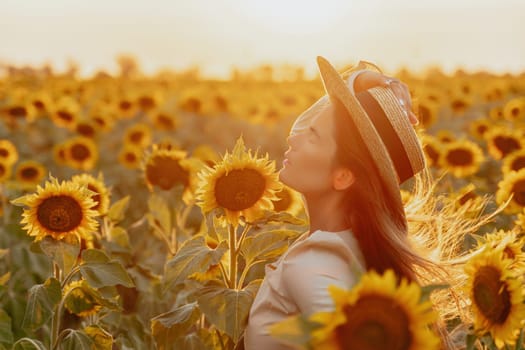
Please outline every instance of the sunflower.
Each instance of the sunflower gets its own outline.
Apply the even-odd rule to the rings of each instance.
[[[86,171],[93,169],[93,168],[98,160],[99,154],[97,146],[95,142],[91,139],[81,136],[76,136],[66,141],[64,145],[66,164],[72,168]]]
[[[23,227],[37,242],[47,236],[60,240],[73,234],[79,238],[87,237],[98,228],[98,223],[95,218],[98,214],[95,210],[91,209],[96,203],[92,199],[93,192],[80,184],[69,181],[62,181],[60,184],[56,178],[53,177],[43,185],[45,187],[37,186],[36,193],[25,195],[10,202],[16,205],[24,205],[30,207],[23,211],[21,223],[26,225]]]
[[[503,178],[498,184],[498,189],[496,193],[496,201],[499,205],[505,202],[513,195],[513,197],[509,204],[505,207],[504,212],[510,214],[514,214],[520,212],[525,206],[525,169],[521,169],[521,170],[508,173]]]
[[[124,143],[128,143],[138,147],[145,148],[150,144],[152,137],[152,132],[150,128],[147,124],[143,123],[137,123],[127,129],[125,135],[124,139]]]
[[[197,193],[198,204],[205,214],[216,208],[224,209],[224,215],[220,220],[223,225],[229,223],[236,227],[239,223],[241,215],[249,222],[254,221],[265,210],[273,209],[273,200],[279,199],[274,193],[282,188],[282,184],[278,180],[278,175],[275,171],[275,162],[268,160],[268,154],[262,158],[257,158],[257,150],[252,157],[251,150],[246,150],[242,136],[237,141],[231,155],[227,152],[219,163],[213,168],[205,167],[198,175],[200,181]]]
[[[429,327],[436,319],[436,315],[432,310],[432,305],[430,301],[421,301],[421,289],[416,283],[409,283],[404,279],[398,284],[393,270],[387,270],[383,275],[379,275],[373,270],[363,275],[358,285],[348,291],[332,286],[328,287],[335,304],[335,310],[331,312],[319,312],[311,315],[310,320],[318,323],[322,326],[312,332],[312,343],[314,349],[331,350],[356,349],[364,350],[383,349],[415,350],[423,349],[427,350],[438,349],[440,342],[438,337],[430,331]]]
[[[508,120],[513,122],[519,120],[525,120],[525,100],[522,96],[518,98],[515,98],[510,100],[505,104],[503,108],[503,112],[504,118]]]
[[[148,112],[147,116],[153,124],[156,130],[160,130],[171,131],[175,130],[178,124],[178,121],[176,117],[173,113],[169,111],[164,109],[160,109],[156,108]]]
[[[469,125],[469,131],[471,135],[478,139],[483,140],[484,138],[485,133],[492,127],[492,123],[489,120],[485,119],[479,119],[472,121]]]
[[[518,230],[509,230],[500,229],[484,235],[482,243],[489,247],[491,249],[501,249],[503,252],[503,257],[512,261],[511,266],[512,268],[516,267],[521,269],[525,267],[525,253],[521,250],[525,243],[525,237],[522,235],[518,236]]]
[[[78,117],[80,112],[80,107],[77,101],[71,97],[64,94],[62,97],[58,99],[52,107],[52,111],[50,115],[51,119],[55,125],[73,130],[77,122]]]
[[[12,165],[11,165],[7,163],[2,160],[0,160],[0,183],[4,182],[10,178],[12,171]]]
[[[154,144],[151,151],[146,155],[142,166],[144,173],[147,186],[151,192],[155,185],[163,190],[169,190],[181,184],[184,188],[183,199],[187,205],[191,201],[195,192],[197,184],[195,175],[200,169],[201,162],[194,158],[187,158],[185,151],[173,148],[170,144]]]
[[[77,122],[77,123],[75,127],[75,130],[77,134],[83,136],[87,138],[94,138],[98,130],[97,129],[97,125],[94,120],[82,119]]]
[[[66,151],[67,145],[64,143],[58,143],[60,144],[55,144],[53,147],[53,158],[54,160],[57,165],[67,165],[67,158]]]
[[[119,154],[118,158],[120,163],[124,166],[129,169],[139,169],[141,166],[141,162],[143,155],[143,149],[139,147],[129,144],[124,144]]]
[[[195,148],[192,153],[192,156],[197,158],[201,160],[209,166],[212,167],[218,162],[220,161],[220,157],[216,151],[211,147],[205,144],[201,144]]]
[[[517,227],[524,232],[525,232],[525,206],[518,214],[516,219],[514,222]]]
[[[450,98],[449,103],[451,109],[452,109],[453,113],[459,115],[465,113],[465,112],[471,105],[472,104],[471,97],[466,94],[458,92],[453,94]]]
[[[440,129],[436,134],[436,138],[442,143],[448,143],[452,142],[456,140],[456,137],[453,132],[447,129]]]
[[[507,174],[511,172],[512,171],[518,171],[521,169],[525,168],[525,148],[513,152],[503,159],[503,161],[502,170],[503,174]]]
[[[429,166],[439,166],[439,160],[442,150],[441,152],[443,146],[441,142],[435,137],[427,134],[422,134],[421,139],[423,148],[427,162]]]
[[[0,160],[3,164],[12,165],[17,162],[19,156],[18,155],[17,149],[13,143],[10,140],[6,139],[0,139]]]
[[[525,308],[520,281],[510,268],[511,260],[505,259],[502,249],[483,249],[467,262],[464,268],[467,275],[467,283],[465,289],[471,300],[472,310],[474,317],[474,328],[481,333],[490,332],[497,345],[501,347],[505,343],[513,343],[525,317]]]
[[[92,197],[95,203],[95,204],[91,209],[97,210],[100,215],[105,215],[109,208],[110,198],[110,194],[108,189],[104,183],[103,174],[99,172],[98,179],[89,174],[83,173],[85,174],[74,175],[71,180],[71,181],[80,183],[81,185],[86,186],[90,190],[95,193]]]
[[[115,121],[116,113],[113,107],[109,105],[100,103],[90,110],[89,115],[89,119],[93,121],[99,131],[105,132],[109,131],[113,128]]]
[[[488,151],[494,158],[498,160],[504,158],[509,154],[515,151],[519,150],[523,148],[523,144],[521,132],[518,130],[513,130],[500,126],[494,127],[486,132],[485,137],[487,143]]]
[[[283,186],[282,190],[276,193],[278,200],[272,201],[273,205],[273,210],[276,212],[280,212],[285,211],[295,216],[297,216],[303,208],[303,200],[299,192],[292,189],[288,186]]]
[[[15,178],[18,184],[23,188],[32,189],[41,182],[44,178],[46,174],[46,169],[44,165],[36,161],[31,160],[27,160],[19,163],[17,166],[15,174]]]
[[[492,120],[497,122],[505,119],[503,111],[503,107],[499,106],[498,106],[491,108],[489,111],[489,116]]]
[[[63,293],[64,297],[63,305],[69,312],[78,316],[83,317],[96,314],[102,307],[97,301],[96,295],[98,292],[91,287],[89,285],[85,280],[79,280],[68,283],[64,288]]]
[[[438,162],[441,167],[450,170],[453,175],[457,177],[465,177],[476,173],[479,169],[481,163],[483,162],[484,158],[482,149],[475,143],[468,140],[459,140],[443,144],[444,148]]]

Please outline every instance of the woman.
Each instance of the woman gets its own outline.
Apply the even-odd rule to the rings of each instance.
[[[288,348],[268,334],[267,327],[293,314],[301,313],[307,316],[315,312],[333,310],[333,304],[328,291],[329,284],[349,289],[358,282],[360,274],[371,268],[381,273],[390,267],[401,277],[420,282],[423,276],[430,276],[431,280],[444,276],[436,264],[420,255],[409,241],[407,216],[400,195],[400,184],[416,176],[416,193],[421,190],[421,184],[428,180],[422,148],[412,125],[418,122],[411,110],[410,96],[406,85],[365,68],[353,72],[346,81],[337,72],[324,58],[318,56],[318,65],[327,94],[308,109],[295,121],[287,141],[289,146],[279,177],[282,182],[302,193],[309,222],[309,231],[299,238],[278,261],[265,267],[266,276],[251,307],[244,343],[247,350],[275,350]],[[465,226],[455,234],[459,237],[470,229]],[[436,237],[429,236],[430,247],[436,244]],[[411,210],[428,211],[424,204]],[[427,189],[425,200],[432,205]]]

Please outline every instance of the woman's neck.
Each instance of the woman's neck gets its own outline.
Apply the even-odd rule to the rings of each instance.
[[[342,198],[337,192],[324,195],[304,195],[305,201],[305,207],[310,223],[310,234],[318,230],[333,232],[337,232],[349,229],[349,225],[344,217],[348,214],[344,210],[342,204]]]

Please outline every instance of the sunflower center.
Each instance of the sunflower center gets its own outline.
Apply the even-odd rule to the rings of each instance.
[[[347,316],[347,322],[339,326],[335,330],[336,337],[341,349],[352,349],[369,350],[382,349],[401,350],[410,349],[412,341],[412,336],[409,326],[409,320],[404,309],[398,305],[396,301],[390,298],[378,295],[371,294],[362,297],[353,305],[345,307],[344,311]]]
[[[79,124],[77,127],[77,132],[82,135],[88,137],[93,137],[95,133],[95,130],[91,125],[87,124]]]
[[[78,161],[83,161],[89,158],[90,156],[90,152],[88,148],[85,145],[81,144],[74,144],[71,148],[71,150],[72,158]]]
[[[135,144],[140,144],[144,136],[144,134],[140,131],[134,131],[136,132],[132,132],[129,137],[130,141]]]
[[[480,268],[475,277],[473,287],[473,298],[476,305],[483,315],[492,323],[503,324],[509,315],[511,305],[510,296],[505,283],[500,280],[500,272],[495,268],[491,266],[484,266]]]
[[[0,157],[5,158],[7,158],[9,155],[9,151],[8,151],[5,149],[0,148]]]
[[[522,179],[514,183],[512,191],[514,194],[513,200],[521,206],[525,206],[525,179]]]
[[[66,111],[58,111],[57,114],[59,118],[68,122],[69,122],[73,120],[73,118],[72,114]]]
[[[59,195],[57,196],[52,196],[45,199],[43,201],[37,208],[37,218],[39,223],[45,228],[51,231],[58,232],[68,232],[78,227],[81,223],[83,216],[82,208],[76,200],[66,195]]]
[[[481,135],[483,135],[488,129],[487,125],[479,125],[477,128],[478,133]]]
[[[38,174],[38,170],[33,167],[25,167],[27,168],[23,168],[20,173],[21,177],[26,180],[32,180],[36,178]]]
[[[5,175],[7,171],[4,165],[0,163],[0,177],[4,175],[4,173]]]
[[[167,156],[155,156],[146,167],[146,177],[149,183],[158,186],[164,190],[169,190],[177,184],[183,184],[186,188],[189,184],[189,173],[184,169],[181,166],[178,159]]]
[[[125,155],[126,161],[130,162],[131,163],[135,162],[137,159],[136,155],[135,154],[131,152],[127,152]]]
[[[454,149],[447,153],[447,159],[449,163],[457,166],[464,166],[472,164],[473,159],[473,155],[472,154],[469,150],[463,149]]]
[[[246,168],[244,169],[235,169],[217,179],[215,186],[215,194],[218,205],[224,208],[234,211],[240,211],[251,207],[260,199],[264,192],[266,185],[265,178],[257,170]]]
[[[15,117],[25,117],[27,114],[25,107],[17,106],[16,107],[12,107],[9,111],[9,114]]]
[[[509,153],[515,150],[521,149],[521,146],[519,142],[515,138],[503,136],[499,136],[495,137],[494,142],[495,146],[502,152],[502,157],[504,157]]]
[[[425,152],[433,163],[435,163],[438,161],[439,157],[439,152],[432,146],[428,144],[424,147]]]
[[[519,170],[523,168],[525,168],[525,156],[523,156],[516,158],[512,163],[512,167],[511,165],[512,170],[518,171]]]
[[[279,199],[280,200],[273,201],[274,209],[274,210],[278,212],[287,210],[290,206],[292,202],[292,199],[290,194],[288,190],[284,189],[283,190],[279,192],[276,194]]]

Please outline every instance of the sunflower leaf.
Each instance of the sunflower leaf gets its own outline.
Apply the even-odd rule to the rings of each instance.
[[[22,338],[13,344],[12,350],[46,350],[46,348],[43,344],[43,343],[38,340],[29,338],[25,337],[27,338]]]
[[[83,261],[80,266],[80,271],[82,275],[92,287],[97,288],[108,286],[112,286],[120,284],[126,287],[134,287],[134,283],[120,262],[114,260],[110,260],[108,256],[103,251],[95,249],[87,249],[82,252],[82,259]]]
[[[93,343],[91,349],[94,350],[111,350],[113,345],[113,336],[101,327],[95,324],[93,324],[84,328],[84,332],[90,337]]]
[[[236,344],[239,340],[247,323],[249,311],[255,297],[255,295],[261,280],[257,280],[252,282],[242,290],[235,290],[224,287],[222,284],[211,282],[201,289],[197,298],[199,307],[206,316],[208,320],[220,330],[230,336]]]
[[[2,309],[0,309],[0,343],[9,344],[13,343],[12,322],[10,316]]]
[[[51,318],[53,314],[55,306],[59,303],[62,297],[60,282],[54,278],[49,278],[42,284],[33,286],[29,291],[29,295],[22,325],[23,328],[28,328],[32,330],[35,330],[39,328]]]
[[[59,349],[64,350],[92,350],[93,341],[85,332],[77,330],[70,329],[66,329],[60,335],[62,339],[60,343]],[[66,335],[61,335],[66,333]]]
[[[307,223],[301,219],[296,217],[289,213],[284,211],[280,212],[269,211],[265,211],[263,217],[255,221],[250,223],[255,226],[262,226],[271,222],[284,223],[288,223],[288,224],[304,226]]]
[[[124,214],[127,209],[129,204],[130,196],[128,195],[119,200],[113,204],[111,206],[108,212],[108,216],[111,221],[115,223],[117,223],[123,220],[124,218]]]
[[[183,305],[175,309],[159,315],[151,319],[151,331],[158,349],[168,349],[172,348],[174,342],[186,335],[189,329],[199,318],[201,314],[198,308],[197,301],[189,304]]]
[[[466,349],[464,350],[474,350],[475,343],[477,339],[477,338],[476,334],[472,334],[474,333],[470,334],[467,334],[466,339]]]
[[[68,239],[62,240],[56,240],[49,236],[46,236],[40,243],[40,247],[45,254],[58,264],[64,275],[67,275],[76,264],[79,252],[80,252],[80,243],[76,237],[68,237]]]
[[[218,264],[220,260],[228,248],[225,241],[221,242],[214,250],[208,247],[203,236],[196,236],[183,243],[179,250],[173,258],[166,263],[166,270],[164,278],[164,289],[166,290],[173,287],[182,282],[190,275],[196,272],[204,272],[212,265]]]
[[[272,325],[269,329],[271,336],[279,339],[282,343],[294,346],[297,349],[307,349],[308,344],[310,341],[310,336],[312,332],[316,327],[317,324],[310,321],[303,315],[298,315],[292,316]]]
[[[241,247],[241,254],[248,264],[261,259],[266,260],[274,258],[281,255],[287,248],[289,244],[289,238],[295,236],[297,232],[289,230],[272,230],[270,231],[263,231],[251,236],[246,237]]]

